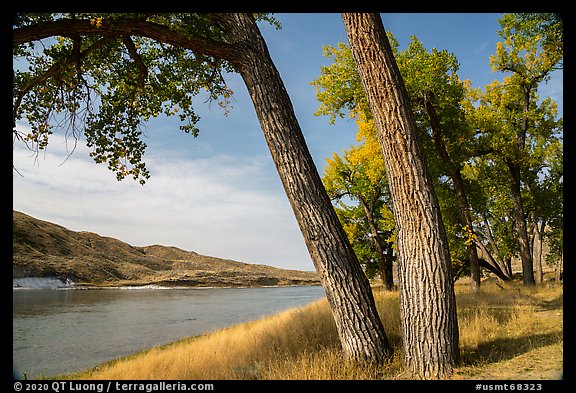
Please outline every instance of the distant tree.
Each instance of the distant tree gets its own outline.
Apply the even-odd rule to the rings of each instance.
[[[506,281],[512,279],[512,272],[511,261],[516,252],[517,237],[514,230],[511,215],[512,207],[507,185],[508,178],[504,167],[498,162],[494,162],[488,154],[477,157],[473,157],[462,167],[462,175],[466,180],[470,190],[468,194],[474,217],[474,237],[469,237],[470,241],[474,241],[480,252],[480,261],[482,265],[501,279]]]
[[[442,378],[451,374],[460,357],[455,296],[451,276],[450,253],[436,194],[420,143],[409,99],[379,14],[355,14],[343,13],[342,16],[353,56],[373,115],[386,166],[396,226],[400,281],[400,304],[404,349],[404,361],[409,371],[422,378]]]
[[[120,180],[129,175],[142,182],[150,176],[142,160],[145,145],[141,139],[141,126],[148,119],[161,113],[179,116],[183,123],[181,129],[195,134],[198,117],[193,110],[193,102],[199,92],[205,89],[211,99],[219,99],[225,106],[231,93],[221,73],[238,72],[246,84],[264,135],[313,262],[321,278],[335,321],[345,357],[359,362],[382,363],[391,355],[392,351],[376,309],[371,288],[333,208],[307,147],[288,95],[256,23],[257,19],[276,22],[267,15],[236,14],[17,14],[13,23],[13,56],[27,60],[28,70],[14,70],[13,99],[14,140],[29,144],[34,149],[42,149],[47,145],[54,123],[67,127],[68,135],[76,137],[83,133],[96,161],[106,163]],[[16,128],[16,122],[26,119],[32,131],[25,133]]]
[[[539,284],[543,282],[543,263],[546,257],[543,254],[543,244],[547,238],[562,237],[561,233],[548,236],[558,230],[562,231],[562,225],[556,224],[563,221],[563,183],[561,179],[563,171],[558,172],[551,168],[547,168],[547,176],[538,175],[540,171],[531,168],[526,174],[526,182],[525,183],[526,191],[523,195],[526,207],[530,241],[531,252],[535,266],[535,281]],[[555,150],[562,147],[557,145],[549,145],[549,150],[552,150],[553,155],[548,157],[552,160],[562,156],[562,151]],[[561,255],[563,252],[556,247],[549,247],[550,251]],[[548,259],[554,263],[559,259]]]
[[[524,284],[532,286],[535,282],[533,268],[533,261],[528,234],[526,214],[522,192],[522,184],[526,182],[526,173],[533,164],[534,155],[541,141],[549,141],[561,126],[561,121],[555,120],[555,104],[549,99],[538,102],[537,90],[540,83],[549,79],[552,71],[562,68],[563,54],[562,18],[554,14],[506,14],[499,20],[502,28],[499,33],[503,40],[497,44],[496,53],[490,59],[493,70],[507,73],[502,83],[497,81],[487,87],[480,101],[479,113],[484,117],[486,127],[480,127],[482,137],[489,143],[495,154],[505,164],[509,175],[510,193],[513,204],[513,214],[514,228],[518,237]]]
[[[413,113],[438,196],[449,242],[455,279],[470,268],[472,288],[479,288],[480,274],[477,266],[481,266],[504,280],[512,278],[511,259],[520,253],[520,243],[514,215],[509,169],[502,165],[503,146],[511,139],[496,131],[506,120],[507,112],[497,110],[481,100],[482,95],[470,87],[469,82],[460,80],[457,75],[458,63],[454,56],[446,51],[426,50],[414,36],[405,51],[397,50],[398,45],[393,36],[387,33],[412,104]],[[324,48],[325,55],[333,59],[332,65],[322,67],[320,76],[312,83],[316,88],[320,106],[317,115],[329,115],[331,124],[337,118],[357,114],[356,107],[364,108],[367,119],[372,116],[366,104],[366,97],[348,45],[341,43],[334,47],[330,46]],[[554,122],[555,104],[548,98],[540,102],[540,108],[532,117],[534,123],[554,132],[541,132],[538,139],[530,137],[529,149],[531,158],[526,160],[523,195],[540,201],[529,206],[525,215],[530,222],[528,228],[530,254],[537,253],[536,269],[538,273],[538,248],[540,233],[533,222],[534,212],[543,212],[542,199],[529,196],[529,172],[535,173],[538,181],[548,177],[557,170],[551,170],[552,149],[562,146],[558,132],[561,128],[561,120]],[[530,35],[549,48],[561,49],[561,31],[556,20],[547,14],[523,14],[515,16],[532,26]],[[492,86],[500,86],[503,82],[495,82]],[[505,170],[507,175],[493,172]],[[530,187],[537,192],[538,184]]]
[[[394,222],[390,208],[391,204],[386,173],[380,146],[376,138],[374,125],[372,121],[366,121],[360,111],[357,120],[359,130],[356,138],[361,141],[361,145],[352,147],[344,152],[342,157],[335,153],[332,159],[327,159],[327,165],[323,179],[327,191],[332,200],[338,202],[336,206],[339,217],[360,261],[364,265],[369,276],[372,271],[377,271],[380,275],[385,289],[392,290],[394,286],[393,279],[393,262],[394,258],[393,245]],[[353,205],[342,202],[351,201]]]

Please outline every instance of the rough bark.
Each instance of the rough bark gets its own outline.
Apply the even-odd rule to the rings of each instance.
[[[389,182],[397,231],[400,281],[400,303],[404,350],[404,362],[408,371],[421,378],[442,378],[451,374],[454,367],[459,361],[458,329],[455,298],[451,278],[450,254],[437,199],[429,172],[417,138],[417,133],[405,87],[396,63],[379,14],[352,14],[342,13],[342,17],[356,64],[371,107],[384,156]]]
[[[320,275],[336,324],[345,357],[350,360],[366,363],[384,363],[391,356],[392,350],[377,312],[370,285],[340,223],[309,152],[291,103],[280,76],[271,59],[264,41],[253,19],[249,15],[235,14],[231,30],[234,41],[243,48],[241,59],[235,63],[248,89],[270,151],[314,264]]]

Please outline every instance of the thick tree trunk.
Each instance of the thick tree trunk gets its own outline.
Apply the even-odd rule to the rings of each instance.
[[[264,41],[253,18],[248,14],[234,14],[228,27],[236,44],[242,47],[242,56],[235,63],[248,89],[270,151],[314,264],[321,278],[334,318],[345,357],[350,360],[366,363],[383,363],[390,358],[392,351],[376,308],[371,288],[333,208],[311,156],[294,113],[293,107],[280,76],[271,59]]]
[[[237,68],[245,81],[274,161],[314,264],[320,275],[334,317],[345,356],[349,359],[365,362],[382,363],[390,357],[392,352],[381,321],[378,315],[369,283],[343,230],[321,181],[295,116],[293,108],[280,76],[270,57],[265,43],[251,14],[208,14],[209,18],[228,35],[229,42],[206,38],[194,33],[173,30],[168,26],[133,18],[106,20],[100,25],[94,24],[87,20],[48,21],[33,26],[16,29],[13,34],[13,47],[22,43],[58,35],[74,38],[80,34],[107,34],[117,37],[134,34],[184,48],[206,56],[226,60]]]
[[[371,107],[384,156],[388,175],[397,232],[400,281],[400,303],[404,349],[404,362],[408,371],[422,378],[442,378],[451,374],[455,365],[459,362],[459,341],[455,299],[451,277],[450,255],[437,199],[429,172],[417,138],[417,133],[406,91],[379,15],[375,14],[344,14],[342,16],[354,58]]]

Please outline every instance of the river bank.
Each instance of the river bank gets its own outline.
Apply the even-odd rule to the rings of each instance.
[[[410,375],[403,368],[400,356],[394,356],[390,363],[380,367],[370,368],[356,366],[342,361],[337,332],[326,300],[322,299],[305,306],[285,311],[256,320],[227,327],[202,336],[188,338],[166,345],[151,348],[79,373],[63,376],[64,379],[190,379],[194,380],[233,379],[411,379]],[[491,283],[483,286],[481,293],[472,293],[468,285],[458,285],[456,290],[459,320],[460,342],[463,364],[455,370],[452,379],[561,379],[563,374],[562,353],[563,349],[562,286],[546,285],[529,288],[513,283],[503,289]],[[398,293],[375,290],[375,300],[389,339],[397,355],[401,353],[400,321]]]
[[[56,289],[54,290],[71,289],[79,290],[100,289],[167,289],[199,289],[222,288],[263,288],[286,287],[313,286],[319,286],[314,282],[306,282],[302,284],[288,284],[288,283],[276,285],[232,285],[228,286],[224,285],[211,286],[207,285],[188,285],[184,286],[149,284],[142,284],[138,282],[130,281],[123,281],[118,284],[102,284],[98,285],[82,283],[78,284],[69,279],[62,279],[55,277],[26,277],[24,278],[13,278],[13,290]]]

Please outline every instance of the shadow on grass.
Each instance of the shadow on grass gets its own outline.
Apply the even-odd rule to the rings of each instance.
[[[557,310],[562,309],[563,305],[563,295],[561,294],[555,298],[550,300],[546,300],[540,299],[534,297],[534,304],[536,304],[539,309],[536,311],[544,311]]]
[[[462,348],[462,366],[482,364],[499,362],[504,360],[508,360],[537,348],[547,346],[562,341],[563,337],[562,331],[543,334],[535,334],[526,336],[511,338],[499,338],[479,345],[475,348],[465,347]]]
[[[500,291],[490,287],[479,293],[462,293],[459,299],[458,317],[470,321],[474,327],[481,323],[485,324],[478,331],[483,331],[487,334],[496,334],[485,338],[477,337],[477,345],[469,344],[461,346],[462,358],[462,365],[478,365],[498,362],[511,359],[535,349],[563,342],[563,331],[562,324],[557,325],[554,318],[550,321],[549,317],[556,318],[563,309],[563,294],[560,287],[560,293],[550,288],[542,287],[527,288],[511,285],[508,289]],[[516,317],[521,318],[517,321],[513,321]],[[520,328],[522,332],[515,330]]]

